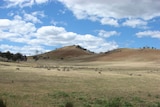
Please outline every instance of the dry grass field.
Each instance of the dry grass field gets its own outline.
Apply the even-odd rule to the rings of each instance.
[[[60,61],[50,61],[40,60],[36,61],[30,60],[26,62],[15,63],[17,62],[0,62],[0,97],[6,103],[7,107],[160,107],[160,67],[159,63],[150,61],[144,62],[146,61],[102,61],[82,62],[74,61],[70,62]]]
[[[152,49],[130,49],[124,48],[118,49],[108,52],[101,54],[95,54],[79,46],[74,45],[65,47],[43,54],[39,55],[39,60],[37,61],[33,60],[30,56],[27,62],[6,62],[0,61],[0,107],[4,102],[7,107],[160,107],[160,50]]]

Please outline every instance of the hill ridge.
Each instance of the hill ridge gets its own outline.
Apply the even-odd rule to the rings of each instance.
[[[153,61],[160,60],[160,50],[153,48],[155,49],[149,48],[136,49],[134,48],[119,48],[109,51],[102,53],[97,54],[90,51],[84,48],[79,45],[73,45],[69,46],[65,46],[49,52],[39,55],[42,59],[47,59],[45,58],[51,59],[55,59],[62,60],[66,59],[70,60],[74,60],[91,61],[123,61],[127,60],[134,61]]]
[[[94,53],[84,48],[79,45],[72,45],[70,46],[65,46],[49,52],[47,52],[43,54],[39,55],[40,56],[44,58],[49,57],[51,59],[62,59],[60,60],[64,59],[67,59],[77,57],[87,56],[95,54]]]

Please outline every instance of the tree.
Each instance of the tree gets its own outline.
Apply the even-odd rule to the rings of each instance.
[[[8,61],[18,61],[16,60],[21,61],[27,61],[27,57],[22,55],[23,54],[19,53],[14,54],[8,51],[3,53],[1,51],[0,55],[1,57],[6,58],[7,58]]]
[[[13,55],[12,60],[14,61],[18,61],[16,60],[20,61],[23,61],[23,55],[21,53],[17,53]]]
[[[23,57],[23,61],[27,61],[27,56],[25,54]]]
[[[13,56],[12,52],[11,54],[10,51],[6,51],[8,52],[4,53],[5,57],[9,60],[11,60]]]

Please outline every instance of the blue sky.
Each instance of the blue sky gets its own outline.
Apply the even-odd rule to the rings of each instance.
[[[28,0],[0,0],[0,51],[10,51],[14,53],[20,52],[24,54],[29,55],[35,54],[36,50],[40,52],[46,52],[60,47],[72,45],[80,45],[85,48],[95,52],[106,52],[106,51],[118,48],[139,48],[145,46],[155,47],[159,49],[160,47],[160,0],[91,0]]]

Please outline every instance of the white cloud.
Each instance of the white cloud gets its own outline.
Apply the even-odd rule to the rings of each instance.
[[[49,0],[35,0],[36,3],[39,4],[47,3]]]
[[[14,46],[6,44],[0,44],[0,52],[2,50],[4,52],[11,51],[9,52],[16,53],[20,52],[23,53],[25,55],[35,55],[37,50],[40,52],[43,52],[41,53],[46,52],[50,50],[45,50],[44,47],[40,46],[24,45],[26,46]]]
[[[24,7],[31,6],[35,4],[41,4],[46,3],[50,0],[3,0],[6,2],[7,6],[6,5],[7,8],[14,7],[18,6],[22,8]]]
[[[30,13],[26,13],[24,10],[23,13],[23,18],[25,21],[29,21],[35,23],[42,23],[40,19],[41,18],[45,17],[45,15],[43,11],[37,11]]]
[[[42,11],[36,11],[29,14],[24,11],[22,12],[22,16],[13,14],[13,19],[0,19],[0,29],[4,36],[6,37],[20,37],[16,39],[20,39],[21,35],[23,37],[28,35],[29,36],[36,31],[37,28],[35,27],[35,23],[39,23],[41,22],[40,19],[36,18],[39,17],[39,18],[41,17],[45,17],[44,12]],[[13,38],[9,38],[11,39]]]
[[[118,21],[114,19],[110,18],[102,18],[100,21],[102,25],[109,25],[117,27],[119,26]]]
[[[149,37],[156,38],[160,39],[160,31],[153,31],[147,30],[149,31],[145,31],[136,33],[136,36],[140,38],[143,37]]]
[[[17,46],[1,45],[1,50],[13,50],[11,51],[16,52],[18,51],[24,53],[28,55],[29,53],[33,54],[33,50],[40,50],[44,52],[45,50],[42,46],[65,46],[69,45],[78,44],[92,51],[97,52],[104,52],[111,49],[117,48],[119,46],[113,41],[107,41],[102,37],[98,37],[94,35],[88,34],[84,34],[84,35],[66,31],[66,29],[62,27],[52,26],[43,26],[39,28],[36,28],[34,23],[32,22],[30,22],[24,21],[22,17],[18,15],[15,15],[13,20],[5,19],[0,19],[0,22],[6,21],[6,24],[0,23],[0,32],[2,35],[1,37],[0,35],[0,40],[8,40],[15,43],[22,43],[30,47],[27,48],[23,46]],[[38,49],[34,46],[39,46],[40,48]],[[112,35],[114,35],[115,32],[114,31]],[[25,50],[26,48],[27,50],[27,51]]]
[[[34,23],[42,23],[38,18],[30,14],[26,14],[28,13],[24,14],[24,20],[26,21],[30,21]]]
[[[0,44],[0,50],[2,50],[6,52],[7,51],[11,51],[12,53],[14,49],[14,53],[16,49],[17,51],[17,47],[16,46],[12,46],[5,44]]]
[[[8,25],[8,29],[10,33],[14,33],[24,35],[26,35],[30,33],[35,31],[36,29],[33,23],[22,21],[24,20],[20,20],[16,18],[15,19],[10,21],[11,22],[9,27]],[[19,15],[18,17],[20,17]]]
[[[134,28],[138,27],[141,28],[147,28],[147,22],[139,19],[128,19],[130,20],[126,20],[122,25],[124,26],[128,26]]]
[[[98,34],[98,36],[108,38],[115,35],[119,35],[121,34],[116,31],[110,31],[100,30]]]
[[[7,6],[7,8],[14,7],[18,6],[22,8],[22,7],[31,6],[34,4],[34,0],[4,0],[7,4],[6,8]]]
[[[30,44],[42,44],[48,46],[65,46],[69,45],[78,44],[92,51],[97,52],[105,52],[105,51],[113,49],[118,47],[118,46],[114,41],[108,42],[104,39],[103,38],[94,36],[95,35],[87,34],[83,35],[72,32],[70,32],[66,31],[63,27],[49,26],[44,26],[40,28],[39,28],[36,33],[36,39],[34,39],[30,40]]]
[[[118,24],[117,20],[119,19],[128,18],[134,18],[132,19],[140,18],[146,20],[148,20],[160,15],[160,1],[158,0],[91,0],[93,1],[87,0],[57,0],[59,1],[65,5],[68,9],[72,11],[75,16],[79,19],[88,19],[92,20],[94,17],[94,20],[99,21],[103,24],[105,24],[117,26]]]
[[[67,26],[67,23],[63,21],[58,21],[52,20],[51,23],[52,24],[55,26],[59,25],[63,26]]]
[[[0,19],[0,22],[3,22],[1,23],[0,24],[0,31],[2,36],[0,37],[1,41],[3,39],[11,40],[9,41],[15,42],[19,42],[23,43],[24,42],[28,42],[30,37],[31,37],[31,34],[36,31],[36,28],[34,24],[29,22],[26,22],[22,20],[22,17],[21,17],[17,15],[13,17],[15,18],[11,20],[7,19]]]
[[[38,17],[42,17],[43,18],[47,16],[44,14],[44,11],[35,11],[31,13],[32,15]]]
[[[0,27],[1,29],[5,29],[6,27],[10,26],[11,21],[7,19],[0,19]]]
[[[82,35],[78,36],[78,34],[75,40],[76,43],[74,43],[82,46],[86,48],[87,49],[91,50],[91,51],[99,53],[100,52],[106,52],[106,51],[118,48],[118,46],[116,42],[112,41],[107,41],[99,37],[97,37],[93,35],[88,35],[89,34],[85,35]]]

